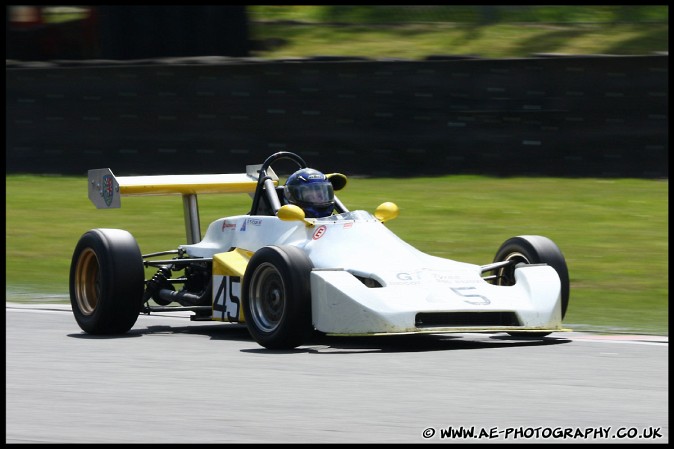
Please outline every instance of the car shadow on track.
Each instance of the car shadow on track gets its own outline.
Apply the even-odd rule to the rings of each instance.
[[[316,332],[307,342],[293,350],[272,350],[257,345],[250,335],[245,324],[223,323],[208,323],[204,325],[151,325],[133,328],[125,334],[115,335],[92,335],[84,333],[69,334],[70,337],[84,339],[122,339],[164,334],[171,335],[179,334],[202,335],[212,340],[235,341],[249,341],[256,347],[241,350],[242,352],[257,353],[269,352],[294,354],[299,353],[332,354],[361,353],[446,351],[506,348],[529,346],[546,346],[570,343],[570,339],[554,336],[532,338],[511,336],[504,333],[474,334],[420,334],[373,336],[329,336]]]
[[[185,326],[165,325],[149,325],[145,327],[136,327],[123,334],[107,335],[95,335],[84,333],[68,334],[69,337],[84,339],[113,339],[136,338],[150,335],[173,334],[180,334],[203,335],[215,340],[253,341],[245,325],[244,324],[222,323],[210,323],[203,325],[189,325]]]
[[[416,334],[412,335],[401,335],[362,337],[339,337],[320,335],[316,336],[305,344],[293,350],[270,350],[265,348],[247,349],[242,352],[258,352],[295,353],[299,352],[321,354],[376,353],[415,352],[438,351],[467,350],[488,349],[527,346],[547,346],[568,343],[572,341],[565,338],[548,337],[536,338],[505,337],[501,334],[496,336],[488,335],[473,336],[437,334]]]

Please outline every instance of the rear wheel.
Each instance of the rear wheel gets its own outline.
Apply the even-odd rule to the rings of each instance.
[[[509,261],[515,262],[497,270],[495,284],[509,286],[515,284],[515,269],[517,264],[537,264],[544,263],[554,268],[561,280],[561,315],[564,319],[568,306],[570,291],[570,284],[568,270],[563,254],[556,244],[548,238],[541,236],[524,236],[512,237],[503,243],[495,255],[494,262]],[[537,337],[548,335],[549,333],[527,332],[529,333],[513,333],[510,335]]]
[[[251,335],[259,344],[269,349],[291,349],[300,345],[310,336],[312,329],[311,310],[310,273],[313,266],[310,260],[302,250],[293,246],[270,246],[262,248],[255,253],[249,262],[245,272],[242,287],[242,301],[246,324]]]
[[[93,334],[119,334],[127,332],[136,322],[142,306],[144,286],[144,269],[142,255],[135,239],[127,231],[115,229],[93,229],[82,235],[75,248],[71,263],[69,285],[71,305],[75,319],[83,331]]]

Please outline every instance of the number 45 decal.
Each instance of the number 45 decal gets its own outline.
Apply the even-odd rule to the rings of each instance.
[[[486,305],[490,304],[490,300],[484,296],[477,294],[469,294],[468,290],[476,290],[476,287],[459,287],[450,289],[460,296],[467,298],[481,298],[481,300],[465,300],[465,302],[470,304],[477,305]]]
[[[228,276],[214,276],[214,283],[217,288],[215,295],[213,306],[213,318],[223,321],[235,322],[239,322],[240,304],[240,277]]]

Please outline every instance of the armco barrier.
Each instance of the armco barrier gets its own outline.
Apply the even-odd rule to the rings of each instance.
[[[271,153],[281,150],[298,151],[313,167],[355,175],[400,176],[455,174],[481,174],[501,176],[626,177],[655,178],[668,176],[668,54],[647,56],[538,57],[500,60],[453,58],[418,61],[396,61],[338,58],[271,61],[223,58],[193,58],[134,61],[92,61],[31,64],[6,62],[6,172],[84,174],[89,168],[112,167],[116,174],[221,173],[240,171],[245,164],[260,163]]]

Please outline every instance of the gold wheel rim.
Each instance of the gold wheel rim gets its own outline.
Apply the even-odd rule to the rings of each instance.
[[[100,297],[100,268],[97,256],[91,248],[87,248],[82,253],[79,258],[77,263],[75,279],[76,291],[76,300],[79,310],[85,315],[90,315],[94,313]]]

